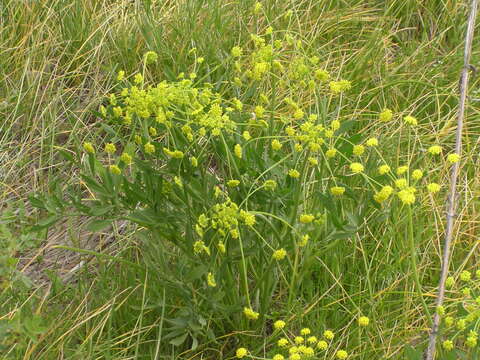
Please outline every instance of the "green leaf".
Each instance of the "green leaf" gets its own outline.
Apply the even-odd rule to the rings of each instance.
[[[196,337],[194,336],[192,339],[192,343],[191,350],[195,350],[198,346],[198,341]]]
[[[152,226],[156,225],[159,221],[159,220],[155,213],[152,209],[148,208],[147,209],[137,210],[133,211],[130,215],[127,216],[127,219],[138,224],[142,226]]]
[[[458,358],[457,356],[458,354],[456,350],[452,351],[450,351],[445,354],[442,354],[441,358],[445,360],[457,360]]]
[[[185,333],[173,339],[169,342],[171,345],[178,346],[184,343],[188,336],[188,333]]]
[[[188,282],[190,282],[198,279],[207,274],[208,270],[208,268],[207,267],[203,265],[199,265],[191,270],[186,276],[185,280]]]
[[[49,217],[38,222],[36,226],[35,224],[32,228],[33,231],[38,231],[49,227],[56,223],[61,218],[59,215],[55,214],[50,216]]]
[[[89,214],[93,216],[100,216],[104,215],[110,211],[115,207],[111,205],[107,205],[105,206],[93,206],[89,208]]]
[[[347,239],[353,236],[354,236],[355,233],[350,232],[346,231],[336,231],[332,234],[331,234],[330,238],[333,240],[343,239]]]
[[[33,340],[36,340],[36,335],[42,334],[46,329],[46,328],[43,324],[43,319],[38,315],[33,315],[33,316],[25,318],[23,321],[23,325],[27,335],[28,336]]]
[[[44,199],[41,199],[39,196],[31,195],[28,197],[30,202],[33,207],[42,209],[46,209],[45,202],[44,204]]]
[[[102,230],[111,225],[112,220],[94,220],[87,224],[86,228],[88,231],[95,232]]]
[[[116,136],[117,134],[117,132],[110,126],[104,123],[100,123],[100,127],[108,134],[112,136]]]
[[[107,189],[96,181],[90,177],[83,175],[81,177],[89,188],[95,192],[108,198],[112,197],[112,193],[107,191]]]
[[[405,348],[405,358],[411,360],[422,360],[423,358],[423,353],[421,349],[415,348],[409,345]]]
[[[71,152],[69,152],[64,149],[59,149],[59,153],[62,157],[68,161],[73,162],[74,160],[74,158]]]
[[[180,328],[186,328],[188,325],[188,320],[184,318],[180,317],[179,318],[167,319],[165,319],[165,321],[171,324],[175,327]]]

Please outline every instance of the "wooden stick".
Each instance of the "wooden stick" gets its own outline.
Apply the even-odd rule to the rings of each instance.
[[[459,85],[460,87],[460,97],[457,121],[456,137],[455,152],[460,156],[462,149],[462,132],[464,120],[466,98],[468,89],[469,73],[471,67],[470,62],[475,23],[477,12],[477,0],[472,0],[467,31],[465,39],[464,58],[464,65],[461,73]],[[446,231],[444,244],[440,278],[436,306],[440,306],[443,304],[445,289],[445,282],[447,277],[450,254],[450,248],[452,237],[456,206],[456,191],[460,162],[457,162],[452,165],[450,188],[447,203]],[[436,342],[440,320],[439,314],[435,312],[432,328],[429,337],[429,344],[426,353],[425,360],[434,360]]]

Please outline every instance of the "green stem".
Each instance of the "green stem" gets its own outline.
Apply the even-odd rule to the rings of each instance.
[[[408,211],[408,236],[410,251],[410,258],[412,271],[414,276],[414,280],[416,288],[417,293],[420,298],[421,299],[425,314],[426,314],[430,322],[432,318],[428,307],[423,296],[422,288],[419,277],[418,272],[419,270],[417,264],[415,243],[414,242],[413,217],[411,207],[407,205]]]
[[[251,309],[251,304],[248,286],[247,270],[246,265],[243,247],[242,237],[239,237],[240,250],[241,252],[243,276],[245,290],[247,298],[248,305]]]
[[[292,276],[289,288],[289,293],[287,305],[287,308],[290,309],[292,301],[293,301],[293,297],[295,293],[293,290],[294,288],[297,275],[297,271],[299,259],[299,250],[296,244],[295,245],[295,256],[293,270]]]
[[[295,184],[296,190],[296,192],[294,196],[294,205],[290,215],[290,224],[294,224],[296,220],[298,210],[300,201],[300,197],[303,192],[302,184],[306,182],[307,175],[306,174],[308,157],[311,151],[307,151],[303,160],[303,161],[300,172],[302,180],[297,184]]]
[[[292,234],[295,251],[295,257],[292,276],[289,289],[288,303],[288,308],[290,308],[293,298],[296,293],[293,291],[295,284],[298,270],[299,256],[299,249],[296,243],[295,235]],[[302,193],[302,189],[301,185],[297,185],[296,192],[294,199],[294,205],[291,214],[290,218],[290,222],[291,226],[295,223],[299,206],[301,191]],[[310,152],[308,151],[305,156],[301,169],[301,173],[302,179],[306,179],[307,160]],[[289,230],[285,227],[285,231]],[[304,182],[302,181],[300,184]]]

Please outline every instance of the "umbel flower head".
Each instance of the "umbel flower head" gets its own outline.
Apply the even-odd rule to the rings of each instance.
[[[236,157],[241,158],[242,158],[242,148],[240,144],[236,144],[234,147],[234,153]]]
[[[116,165],[111,165],[110,164],[109,169],[112,174],[119,175],[121,174],[121,169]]]
[[[332,158],[336,156],[337,150],[332,148],[330,149],[329,149],[325,152],[325,156],[328,158]]]
[[[124,152],[120,157],[120,160],[126,164],[128,165],[132,163],[132,155],[131,157],[128,153]]]
[[[276,189],[277,185],[276,181],[274,180],[269,179],[264,182],[263,185],[266,190],[273,191]]]
[[[306,235],[303,235],[298,243],[298,246],[301,247],[305,247],[307,244],[310,238],[308,234],[304,234]]]
[[[326,350],[328,347],[328,343],[325,341],[323,340],[319,340],[317,344],[317,348],[322,351]]]
[[[408,183],[407,179],[403,178],[398,178],[400,179],[395,180],[395,184],[397,188],[401,189],[405,189],[408,185]]]
[[[311,336],[307,338],[307,341],[309,344],[313,344],[317,343],[318,340],[316,336]]]
[[[296,336],[294,339],[294,341],[297,345],[302,344],[304,343],[305,339],[301,336]]]
[[[334,333],[330,330],[325,330],[323,334],[324,338],[328,340],[332,340],[334,337]]]
[[[300,173],[295,169],[291,169],[288,171],[288,175],[293,178],[298,178],[300,177]]]
[[[364,316],[360,316],[358,319],[358,323],[360,325],[358,326],[365,327],[369,325],[369,321],[370,321],[368,317]]]
[[[276,320],[278,321],[275,321],[274,326],[275,329],[280,330],[278,329],[282,329],[284,328],[286,324],[285,321],[280,320]]]
[[[158,59],[158,55],[156,52],[152,51],[149,51],[144,54],[144,60],[146,64],[150,64],[155,63]]]
[[[248,355],[248,350],[245,348],[241,347],[236,350],[236,357],[239,358],[243,358]]]
[[[231,55],[236,58],[241,56],[243,52],[241,47],[238,46],[234,46],[231,50]]]
[[[338,94],[346,91],[351,89],[352,86],[350,81],[346,80],[342,80],[338,81],[332,81],[329,83],[330,89],[330,91],[334,94]]]
[[[404,117],[404,122],[407,124],[414,126],[418,124],[418,122],[416,118],[412,116],[409,115]]]
[[[439,184],[435,183],[429,183],[427,186],[427,188],[428,192],[432,193],[436,193],[440,191],[441,187]]]
[[[125,71],[121,70],[120,70],[117,75],[117,81],[121,81],[124,80],[125,76]]]
[[[419,169],[417,169],[412,172],[412,177],[414,180],[418,180],[422,178],[423,176],[423,172]]]
[[[469,271],[465,270],[463,271],[462,271],[460,275],[460,279],[465,282],[467,282],[471,280],[471,273]]]
[[[452,164],[453,164],[459,161],[460,160],[460,156],[456,153],[452,153],[447,156],[447,161]]]
[[[302,214],[299,219],[301,223],[305,224],[310,223],[315,219],[315,216],[311,214]]]
[[[272,256],[275,260],[279,261],[284,259],[287,253],[285,249],[282,248],[274,251]]]
[[[337,196],[343,195],[345,191],[345,187],[335,186],[330,188],[330,191],[332,195]]]
[[[105,146],[105,152],[108,152],[106,153],[111,154],[115,153],[116,149],[115,145],[112,143],[107,143]]]
[[[289,341],[285,338],[282,338],[278,340],[277,345],[280,347],[284,347],[288,345]]]
[[[450,351],[454,348],[454,345],[452,341],[450,340],[445,340],[442,345],[442,346],[445,350]]]
[[[381,203],[388,199],[393,192],[393,188],[391,186],[385,185],[387,186],[383,186],[381,190],[374,195],[374,200],[380,203]]]
[[[441,153],[442,151],[442,147],[438,145],[433,145],[428,148],[428,152],[433,155],[437,155]]]
[[[305,328],[301,329],[301,335],[305,336],[310,334],[311,332],[312,331],[308,328]]]
[[[254,311],[253,309],[249,307],[245,307],[243,311],[244,314],[248,319],[253,320],[257,320],[259,317],[259,313]]]
[[[379,120],[383,122],[387,122],[393,119],[393,114],[391,110],[389,109],[384,109],[379,115]]]
[[[212,273],[210,271],[207,276],[207,282],[208,286],[212,287],[216,287],[216,282],[214,277]]]
[[[391,171],[391,170],[390,166],[386,165],[382,165],[378,167],[378,173],[381,175],[383,175]]]
[[[398,167],[396,171],[397,175],[402,175],[408,171],[408,166],[401,166],[399,167]]]
[[[144,150],[147,154],[151,154],[155,152],[155,147],[154,145],[150,143],[146,143],[144,146]]]
[[[319,81],[322,82],[327,82],[330,76],[328,72],[322,69],[317,69],[314,73],[315,78]]]
[[[378,146],[378,139],[376,138],[371,138],[366,141],[366,145],[371,147]]]
[[[230,187],[237,187],[240,183],[240,181],[235,179],[232,179],[227,181],[227,186]]]
[[[274,139],[273,141],[272,139],[271,146],[274,151],[277,151],[281,149],[282,148],[282,144],[278,139]]]
[[[451,276],[447,277],[445,284],[447,288],[452,288],[455,283],[455,279]]]
[[[365,150],[365,147],[362,145],[355,145],[353,148],[353,154],[359,156],[363,154]]]
[[[92,143],[88,142],[85,142],[83,145],[84,150],[88,153],[92,153],[91,154],[95,153],[95,149]]]
[[[398,197],[402,202],[403,203],[407,205],[410,205],[414,203],[416,199],[414,194],[415,190],[413,187],[406,187],[408,188],[402,190],[397,193]]]
[[[357,162],[354,162],[350,164],[350,168],[353,173],[359,173],[363,172],[364,168],[363,165]]]

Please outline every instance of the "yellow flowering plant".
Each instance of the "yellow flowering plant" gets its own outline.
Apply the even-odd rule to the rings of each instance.
[[[424,152],[427,158],[409,156],[395,161],[384,156],[383,150],[392,140],[374,133],[356,133],[355,102],[349,99],[349,93],[357,84],[343,78],[336,68],[303,51],[302,41],[289,32],[280,35],[272,28],[266,33],[253,33],[246,42],[232,47],[225,64],[236,74],[221,85],[208,83],[197,69],[209,64],[203,56],[196,57],[189,75],[179,74],[175,80],[153,81],[144,70],[158,62],[158,55],[150,51],[144,55],[142,71],[134,74],[119,73],[117,86],[104,100],[98,113],[98,131],[103,144],[87,139],[78,148],[72,160],[82,171],[82,191],[91,195],[77,196],[68,204],[93,219],[88,227],[97,232],[120,221],[133,223],[149,251],[144,254],[149,272],[155,274],[160,287],[169,291],[168,306],[172,308],[173,325],[165,337],[177,347],[190,339],[193,349],[201,338],[215,339],[212,328],[221,332],[262,329],[278,293],[285,294],[285,309],[295,308],[297,297],[310,285],[317,290],[315,282],[322,271],[318,259],[339,247],[355,250],[354,239],[366,225],[367,211],[376,227],[392,214],[392,203],[407,214],[406,228],[412,277],[420,301],[428,312],[416,271],[412,208],[434,198],[441,189],[436,172],[440,165],[426,167],[434,161],[441,163],[441,145],[432,145]],[[293,337],[284,330],[285,324],[277,321],[273,327],[285,336],[276,343],[287,351],[271,353],[274,359],[311,357],[320,352],[328,352],[331,359],[347,359],[350,355],[329,329],[321,333],[305,328]],[[406,132],[418,131],[423,120],[407,113],[403,114],[381,107],[372,115],[372,129],[396,122],[396,126]],[[371,320],[364,315],[357,320],[358,332],[367,332]],[[242,346],[236,350],[236,358],[248,358],[252,353]],[[457,154],[449,154],[444,163],[454,163],[461,160]],[[255,14],[261,14],[264,8],[255,6]],[[334,260],[344,265],[348,259]]]
[[[460,357],[471,358],[476,358],[478,354],[478,340],[480,329],[478,320],[480,316],[480,270],[476,270],[473,274],[470,270],[462,270],[447,277],[446,284],[447,297],[443,305],[435,309],[436,313],[440,316],[439,343],[440,356],[447,359]]]

